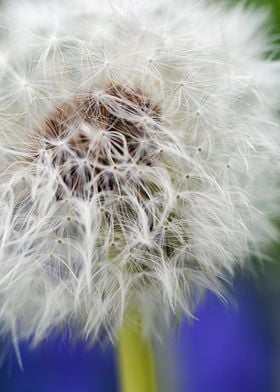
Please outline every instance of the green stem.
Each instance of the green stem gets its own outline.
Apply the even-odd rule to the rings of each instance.
[[[127,315],[127,317],[119,332],[118,339],[118,355],[119,369],[122,392],[156,392],[156,384],[155,369],[152,350],[150,343],[142,338],[140,317],[137,312],[130,311]]]

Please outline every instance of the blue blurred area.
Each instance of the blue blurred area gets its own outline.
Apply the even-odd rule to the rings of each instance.
[[[207,391],[216,392],[275,392],[280,390],[280,386],[276,387],[274,377],[274,370],[279,353],[273,332],[273,321],[270,308],[266,305],[269,299],[262,289],[257,290],[252,281],[245,279],[237,283],[234,290],[236,302],[225,304],[220,301],[213,295],[209,294],[197,310],[196,316],[199,320],[193,322],[191,326],[187,323],[183,323],[177,338],[173,340],[173,348],[177,369],[176,374],[179,392],[203,392]]]
[[[249,279],[241,279],[235,286],[234,294],[236,301],[225,304],[209,293],[197,310],[196,315],[199,320],[190,324],[184,321],[176,337],[170,337],[165,349],[167,366],[173,367],[173,387],[166,387],[168,392],[273,392],[280,391],[275,384],[275,369],[279,352],[273,331],[274,324],[273,317],[272,295],[268,290],[258,289]],[[21,345],[24,373],[19,368],[14,355],[8,356],[0,372],[0,392],[58,392],[62,391],[75,392],[117,392],[117,374],[114,350],[110,345],[103,348],[99,346],[89,350],[81,343],[75,347],[59,338],[53,338],[36,349],[30,350],[25,343]],[[159,367],[159,377],[165,377],[163,368]]]
[[[46,342],[38,348],[30,350],[26,344],[22,344],[20,348],[24,369],[24,371],[20,370],[16,360],[15,355],[11,352],[7,358],[0,373],[0,392],[93,392],[113,392],[117,391],[117,386],[114,355],[112,347],[108,346],[105,348],[98,346],[90,350],[81,343],[74,347],[68,342],[62,341],[58,338],[53,338]]]

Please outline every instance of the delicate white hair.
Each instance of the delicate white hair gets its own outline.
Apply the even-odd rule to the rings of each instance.
[[[159,331],[157,319],[169,321],[172,315],[192,314],[192,307],[206,288],[220,293],[224,281],[233,276],[237,266],[243,266],[250,255],[261,257],[263,248],[278,234],[270,220],[278,215],[279,189],[279,125],[280,63],[270,59],[275,47],[265,34],[267,14],[238,6],[230,8],[193,0],[113,1],[105,0],[10,1],[2,10],[0,18],[1,39],[0,44],[0,318],[3,335],[11,332],[14,340],[32,338],[36,344],[53,329],[70,326],[82,337],[92,341],[106,330],[111,337],[122,322],[125,309],[136,306],[142,315],[144,331]]]

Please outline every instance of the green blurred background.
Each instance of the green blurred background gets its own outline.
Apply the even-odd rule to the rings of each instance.
[[[227,2],[230,4],[243,4],[259,8],[260,7],[264,7],[269,10],[270,10],[271,14],[270,24],[269,29],[275,38],[275,41],[277,41],[277,43],[280,43],[280,0],[229,0],[225,0]],[[280,56],[280,47],[279,50],[277,57],[279,58]],[[223,2],[224,0],[220,0]]]

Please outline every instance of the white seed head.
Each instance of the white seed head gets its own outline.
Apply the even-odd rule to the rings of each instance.
[[[277,111],[280,95],[280,63],[268,58],[274,48],[264,33],[265,14],[240,7],[229,9],[195,0],[153,0],[149,5],[141,1],[77,0],[51,1],[10,1],[1,13],[0,70],[0,312],[3,333],[12,333],[15,340],[32,337],[36,343],[46,336],[51,329],[71,325],[83,337],[92,341],[104,330],[112,334],[121,323],[127,306],[137,307],[142,316],[144,329],[156,331],[157,318],[169,320],[172,315],[191,314],[193,305],[206,288],[220,293],[222,280],[232,278],[237,266],[243,266],[250,253],[257,256],[275,234],[270,218],[276,216],[279,197],[279,120]]]

